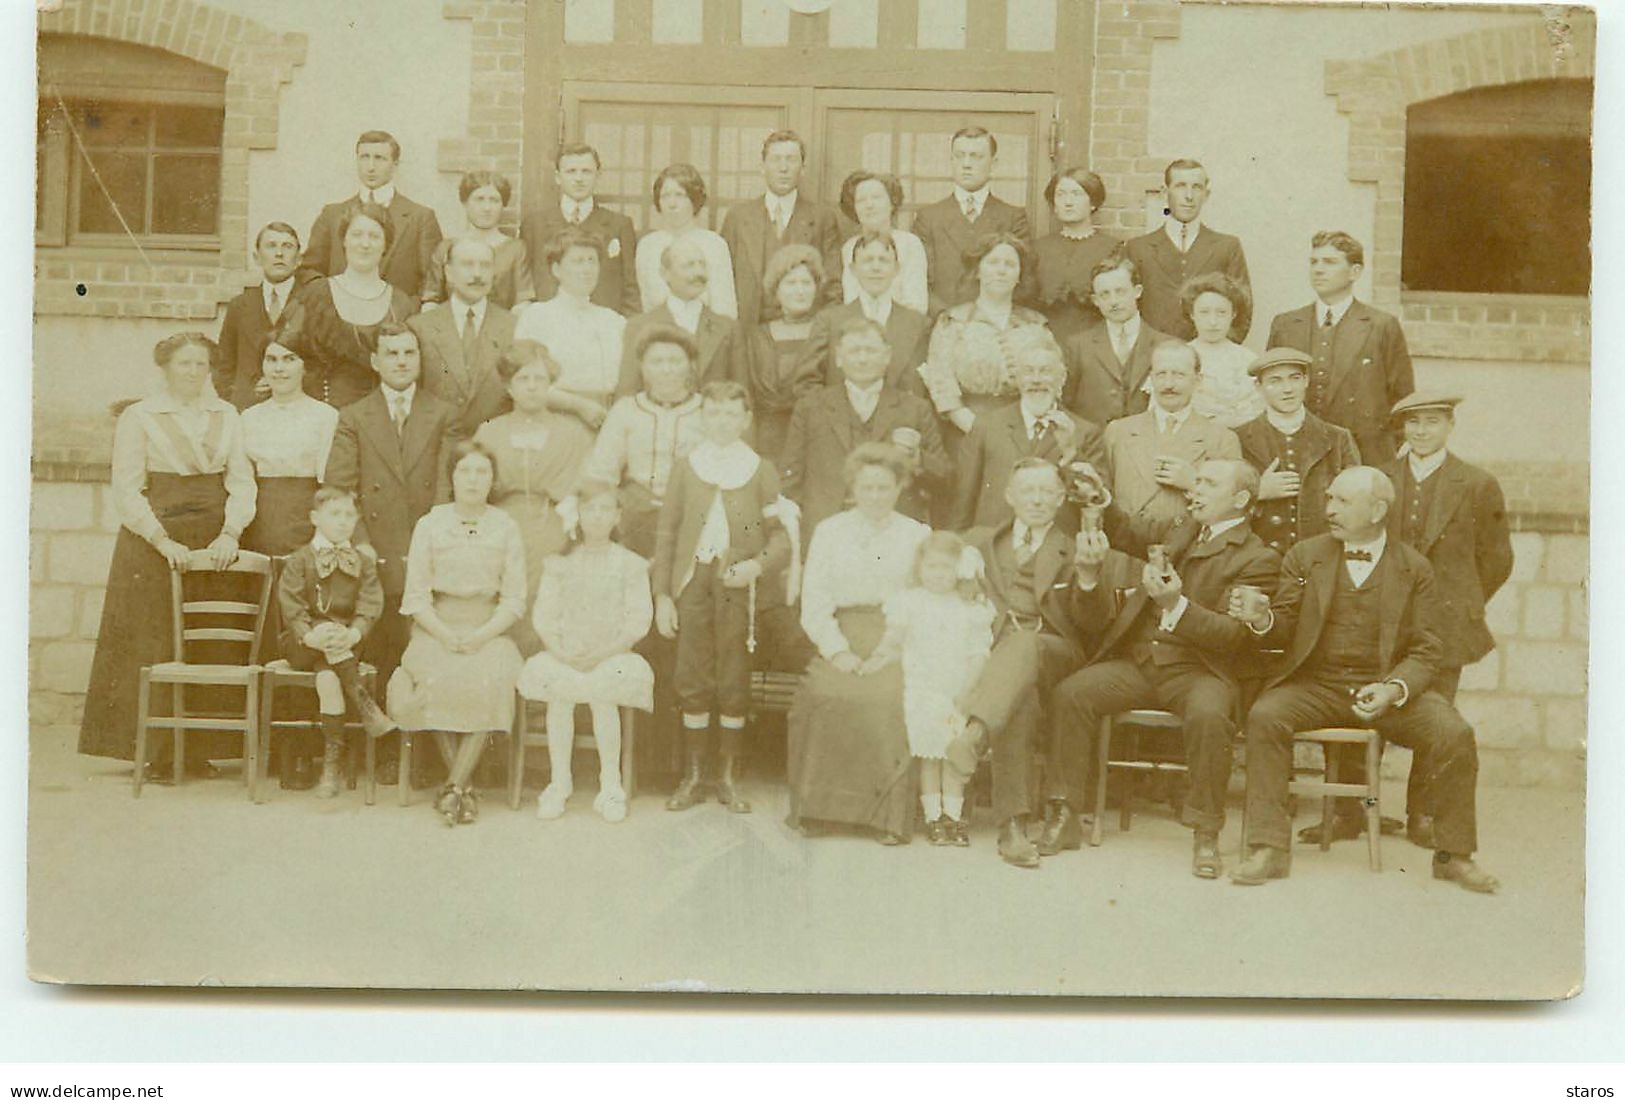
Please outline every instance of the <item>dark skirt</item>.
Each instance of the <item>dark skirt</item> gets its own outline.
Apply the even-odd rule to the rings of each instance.
[[[170,571],[164,557],[143,538],[121,526],[114,548],[79,739],[80,753],[129,760],[134,755],[138,678],[141,667],[174,659],[170,579]],[[194,550],[204,548],[220,534],[224,521],[226,493],[222,474],[188,476],[148,473],[147,500],[169,536]],[[167,736],[155,742],[155,749],[168,744]]]
[[[313,496],[321,484],[316,478],[278,477],[257,478],[256,517],[244,533],[242,545],[245,549],[280,558],[309,543],[315,533],[309,517]],[[263,664],[284,655],[281,639],[281,618],[274,592],[268,606],[261,638],[260,660]]]
[[[315,532],[309,518],[313,497],[320,484],[316,478],[280,477],[262,477],[257,480],[256,516],[243,535],[242,548],[275,557],[284,556],[310,542]]]
[[[908,836],[914,820],[915,776],[904,723],[901,668],[896,662],[871,675],[845,674],[820,657],[811,661],[788,715],[788,779],[790,787],[789,825],[799,826],[806,821],[842,823]],[[840,609],[836,618],[853,652],[863,658],[873,651],[884,631],[884,616],[878,607]]]

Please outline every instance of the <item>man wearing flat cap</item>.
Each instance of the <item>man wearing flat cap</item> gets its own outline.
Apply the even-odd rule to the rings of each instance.
[[[1308,411],[1305,402],[1312,356],[1295,348],[1279,347],[1267,351],[1247,369],[1262,393],[1267,411],[1235,430],[1245,459],[1260,473],[1260,490],[1250,525],[1265,544],[1282,556],[1299,541],[1325,532],[1324,494],[1334,478],[1344,469],[1360,464],[1359,450],[1349,430],[1330,424]]]
[[[1430,689],[1453,703],[1463,667],[1484,658],[1496,644],[1486,625],[1485,606],[1510,576],[1513,555],[1502,490],[1494,475],[1457,457],[1447,449],[1460,396],[1418,392],[1398,401],[1391,412],[1405,439],[1400,457],[1383,469],[1395,485],[1396,503],[1388,518],[1388,533],[1424,555],[1433,567],[1443,612],[1439,627],[1444,649]],[[1427,807],[1418,805],[1418,784],[1413,777],[1407,797],[1407,834],[1425,847],[1429,831]]]

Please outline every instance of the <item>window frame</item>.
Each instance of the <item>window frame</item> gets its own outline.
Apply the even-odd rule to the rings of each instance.
[[[89,77],[80,65],[56,80],[42,67],[38,89],[38,112],[45,115],[43,141],[37,114],[37,149],[41,159],[36,175],[39,208],[35,236],[36,248],[126,254],[138,250],[215,256],[222,248],[220,225],[224,201],[225,113],[224,73],[220,74],[219,89],[202,87],[215,82],[207,65],[173,54],[174,74],[134,73],[130,84],[121,86],[106,70]],[[140,151],[146,161],[143,224],[150,227],[156,190],[153,184],[154,159],[162,155],[212,155],[221,174],[216,183],[215,231],[202,234],[144,233],[84,233],[77,231],[82,187],[86,184],[86,155],[68,125],[77,107],[93,103],[138,109],[146,112],[146,139]],[[206,107],[220,113],[221,140],[214,146],[157,146],[158,113],[168,107]]]

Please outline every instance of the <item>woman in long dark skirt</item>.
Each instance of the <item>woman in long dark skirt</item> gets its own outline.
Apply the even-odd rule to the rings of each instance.
[[[113,443],[111,492],[121,523],[113,555],[79,742],[81,753],[130,760],[134,754],[138,676],[142,666],[171,659],[174,654],[170,612],[170,571],[195,550],[207,550],[217,566],[227,565],[237,556],[241,536],[255,516],[256,486],[244,449],[238,410],[207,391],[214,343],[201,333],[187,332],[160,340],[153,353],[164,383],[158,393],[132,404],[119,415]],[[171,738],[153,738],[154,775],[167,775]],[[206,770],[206,746],[198,738],[199,756],[187,755],[190,771]]]
[[[803,579],[801,622],[819,653],[808,668],[788,716],[788,775],[791,792],[790,825],[812,833],[829,823],[863,827],[884,845],[906,843],[914,820],[913,760],[905,732],[900,668],[895,664],[866,675],[858,669],[882,638],[885,624],[881,604],[905,588],[919,544],[931,529],[895,510],[908,475],[905,457],[888,443],[866,443],[852,450],[845,472],[855,506],[821,522],[813,534]]]
[[[256,515],[243,537],[243,548],[280,558],[308,543],[314,534],[310,518],[314,495],[320,484],[338,421],[337,409],[307,394],[303,388],[305,364],[298,352],[298,333],[292,329],[293,314],[269,334],[262,355],[262,374],[270,389],[268,398],[241,411],[244,449],[255,475],[257,490]],[[322,738],[314,731],[291,757],[284,754],[280,784],[287,789],[309,789],[316,782],[310,758],[321,752]],[[279,658],[280,616],[276,599],[269,604],[266,626],[261,636],[261,661]]]

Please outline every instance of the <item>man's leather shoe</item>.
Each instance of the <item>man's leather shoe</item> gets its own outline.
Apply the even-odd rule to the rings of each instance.
[[[1255,847],[1244,861],[1230,872],[1231,882],[1240,885],[1260,885],[1272,879],[1280,879],[1288,877],[1290,870],[1290,852],[1267,847]]]
[[[1025,816],[1018,815],[1007,820],[1001,827],[997,846],[1000,857],[1006,862],[1014,866],[1026,869],[1039,868],[1040,860],[1038,849],[1026,835]]]
[[[1418,815],[1408,816],[1405,825],[1405,834],[1410,843],[1421,848],[1431,849],[1435,848],[1435,842],[1433,820],[1429,815]]]
[[[1083,835],[1082,823],[1065,801],[1053,800],[1047,804],[1044,825],[1036,846],[1039,856],[1053,856],[1064,850],[1076,850],[1082,847]]]
[[[1365,821],[1363,817],[1340,814],[1333,814],[1331,841],[1356,839],[1365,833]],[[1299,830],[1297,837],[1299,844],[1320,845],[1322,835],[1322,824],[1318,822]]]
[[[1454,882],[1472,892],[1492,894],[1497,892],[1500,884],[1497,879],[1477,866],[1469,857],[1454,856],[1443,859],[1435,858],[1432,867],[1433,878]]]
[[[1218,847],[1218,837],[1216,833],[1199,831],[1194,834],[1192,872],[1198,878],[1213,880],[1217,878],[1222,867],[1222,863]]]

